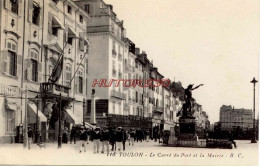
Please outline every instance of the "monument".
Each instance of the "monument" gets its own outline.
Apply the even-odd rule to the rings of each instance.
[[[204,146],[198,139],[198,137],[196,131],[197,121],[194,115],[193,107],[194,107],[195,100],[196,99],[192,98],[192,91],[200,87],[201,86],[203,86],[203,84],[201,84],[193,88],[193,83],[186,88],[184,96],[185,102],[182,107],[182,108],[177,114],[177,116],[181,117],[179,119],[179,131],[177,139],[170,138],[169,145],[172,146],[191,147],[199,147]],[[173,137],[172,134],[171,132],[171,137]]]
[[[92,89],[91,100],[91,108],[90,123],[92,125],[96,125],[96,112],[95,101],[96,103],[95,98],[95,89]]]

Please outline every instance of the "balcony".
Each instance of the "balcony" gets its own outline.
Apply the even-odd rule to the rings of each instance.
[[[59,95],[61,94],[63,96],[68,96],[69,94],[69,92],[70,88],[65,86],[51,83],[41,83],[41,92],[43,93],[47,93]]]
[[[107,25],[103,25],[99,26],[95,26],[87,27],[87,32],[90,33],[105,32],[112,32],[112,30],[111,26]]]
[[[123,93],[115,90],[111,90],[111,97],[114,97],[122,100],[126,100],[126,94]]]
[[[163,113],[164,108],[162,107],[157,106],[153,106],[153,111],[156,112]]]
[[[153,113],[153,118],[157,120],[163,120],[163,115],[161,114],[162,115],[154,114]]]
[[[112,49],[112,53],[113,57],[116,57],[117,53],[115,49]]]

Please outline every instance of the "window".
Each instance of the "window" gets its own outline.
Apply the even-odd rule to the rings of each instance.
[[[83,93],[83,78],[81,77],[79,77],[79,93]]]
[[[72,13],[72,9],[71,6],[68,5],[67,7],[67,11],[70,15]]]
[[[15,130],[15,111],[8,109],[6,111],[6,133],[9,134],[13,134]]]
[[[113,22],[112,25],[112,33],[115,33],[115,26]]]
[[[113,114],[115,114],[115,101],[113,101]]]
[[[32,81],[37,82],[38,80],[37,81],[38,75],[38,68],[37,61],[35,59],[31,59],[32,69]]]
[[[40,8],[38,4],[37,3],[33,3],[33,10],[32,23],[36,25],[39,25],[40,19]]]
[[[72,73],[71,74],[72,69],[71,71],[71,65],[67,64],[65,70],[65,77],[66,81],[64,82],[66,82],[66,86],[69,86],[70,84]]]
[[[17,57],[15,52],[8,50],[8,59],[10,63],[9,64],[9,74],[13,76],[16,76],[16,65],[17,67],[16,61],[16,57]]]
[[[115,51],[115,41],[113,41],[113,48]]]
[[[58,36],[58,32],[59,28],[57,27],[52,27],[52,35],[57,36]]]
[[[88,74],[88,59],[86,59],[86,74]]]
[[[73,41],[73,39],[74,38],[70,37],[69,36],[68,41],[67,43],[71,45],[72,45]]]
[[[138,103],[138,92],[136,90],[136,103]]]
[[[89,10],[90,12],[89,8],[89,4],[88,4],[84,6],[86,12],[89,14]]]
[[[18,14],[19,4],[18,0],[10,0],[11,10],[13,13]]]
[[[79,20],[82,24],[83,22],[83,16],[81,15],[79,15]]]
[[[79,71],[78,74],[79,74],[78,81],[78,91],[79,93],[83,93],[83,75],[82,71]]]

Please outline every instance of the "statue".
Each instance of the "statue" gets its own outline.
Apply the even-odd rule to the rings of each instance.
[[[192,108],[193,108],[193,104],[195,101],[194,97],[193,99],[192,96],[192,90],[194,90],[200,87],[201,86],[203,86],[203,84],[201,84],[195,87],[196,88],[192,88],[193,86],[193,84],[190,84],[187,88],[186,90],[185,88],[184,98],[185,102],[182,107],[182,108],[177,114],[178,117],[182,111],[182,117],[193,117]]]
[[[95,89],[92,89],[92,95],[96,94],[95,93]]]

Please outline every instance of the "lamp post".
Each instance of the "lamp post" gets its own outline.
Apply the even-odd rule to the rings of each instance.
[[[59,104],[59,129],[58,133],[59,131],[58,136],[58,148],[61,148],[62,146],[62,140],[61,125],[61,117],[62,119],[61,112],[62,114],[61,105],[62,98],[61,100],[61,95],[60,93]]]
[[[255,76],[251,82],[252,84],[253,82],[253,97],[254,95],[253,102],[253,112],[254,114],[253,119],[254,117],[253,122],[253,134],[251,139],[251,143],[257,143],[256,139],[255,126],[255,84],[258,82],[255,78]]]
[[[27,125],[28,127],[27,122],[27,103],[28,89],[26,84],[25,99],[25,108],[24,123],[24,133],[23,144],[24,148],[28,148],[28,132]]]

